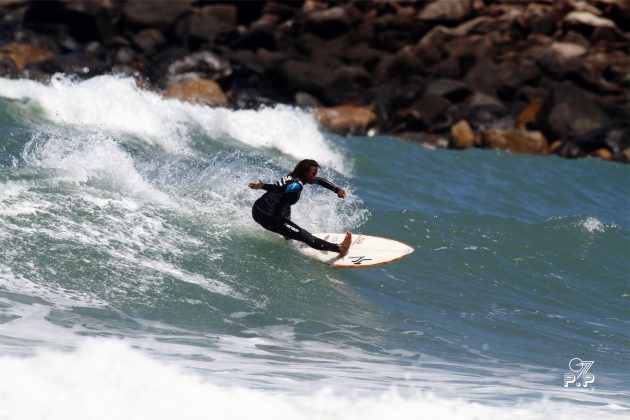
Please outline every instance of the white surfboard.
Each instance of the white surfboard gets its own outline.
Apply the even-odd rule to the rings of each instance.
[[[334,252],[317,250],[299,242],[297,244],[299,252],[334,267],[345,268],[356,268],[369,267],[384,264],[401,259],[412,253],[414,249],[408,245],[398,241],[386,238],[357,234],[353,234],[349,252],[344,258],[338,259],[338,253]],[[332,243],[341,243],[345,236],[345,233],[313,233],[314,236]]]

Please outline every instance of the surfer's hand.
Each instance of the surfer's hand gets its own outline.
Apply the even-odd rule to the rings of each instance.
[[[339,189],[337,193],[338,197],[344,199],[346,195],[346,191],[343,189]]]
[[[257,180],[259,181],[249,183],[249,187],[252,189],[262,189],[264,184],[263,183],[261,180]]]

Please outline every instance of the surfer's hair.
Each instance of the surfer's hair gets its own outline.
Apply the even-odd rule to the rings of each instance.
[[[305,159],[300,161],[289,175],[293,179],[297,179],[304,180],[311,167],[315,167],[320,168],[319,164],[314,160],[310,159]]]

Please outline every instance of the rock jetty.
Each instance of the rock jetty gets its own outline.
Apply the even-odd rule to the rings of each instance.
[[[102,74],[117,74],[135,77],[141,87],[161,91],[165,97],[237,109],[284,103],[311,110],[327,130],[343,135],[389,134],[431,147],[463,149],[473,147],[510,150],[515,153],[554,154],[569,158],[589,156],[630,163],[630,2],[626,0],[536,0],[532,1],[468,0],[400,1],[224,1],[68,0],[46,1],[4,0],[0,2],[0,76],[44,80],[59,71],[82,79]]]

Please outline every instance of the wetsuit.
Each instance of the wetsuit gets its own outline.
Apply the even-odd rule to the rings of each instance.
[[[290,220],[291,206],[299,200],[304,184],[298,179],[292,179],[289,175],[274,184],[264,184],[263,187],[267,192],[256,201],[252,208],[252,215],[255,221],[266,229],[284,236],[285,238],[297,240],[305,243],[313,248],[326,251],[340,252],[339,245],[322,240],[314,236],[294,223]],[[316,183],[336,193],[341,189],[323,178],[318,178]]]

